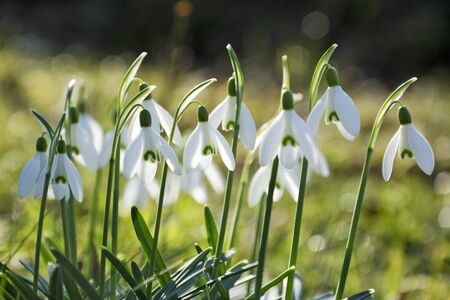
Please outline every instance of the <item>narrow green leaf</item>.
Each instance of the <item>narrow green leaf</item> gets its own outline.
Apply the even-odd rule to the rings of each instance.
[[[120,104],[123,103],[124,99],[129,88],[138,71],[139,68],[143,60],[147,54],[146,52],[142,52],[136,59],[132,64],[125,74],[121,82],[118,95],[119,95],[118,100]]]
[[[8,279],[15,288],[19,294],[21,294],[25,299],[38,300],[40,299],[33,291],[29,285],[13,273],[8,270],[7,269],[6,274],[6,275]]]
[[[226,48],[230,57],[230,58],[235,75],[236,85],[236,89],[237,89],[236,93],[236,97],[238,101],[242,101],[243,93],[244,79],[243,74],[239,60],[234,50],[230,44],[229,43],[226,47]]]
[[[132,207],[131,211],[131,215],[134,228],[135,232],[143,250],[148,259],[151,259],[152,250],[153,246],[153,239],[151,235],[147,225],[139,211],[136,207]],[[161,254],[157,248],[156,263],[156,268],[158,275],[158,279],[161,285],[164,287],[172,281],[170,275],[167,271],[167,267],[163,260]]]
[[[374,299],[374,295],[375,291],[374,289],[369,289],[362,292],[356,294],[344,299],[345,300],[369,300]]]
[[[218,291],[221,297],[221,299],[227,300],[230,299],[229,295],[222,282],[222,280],[218,279],[216,283],[217,287],[218,287]]]
[[[187,107],[188,107],[191,102],[193,102],[198,95],[211,84],[217,81],[218,80],[214,78],[210,78],[210,79],[204,81],[196,86],[187,93],[182,99],[179,104],[178,110],[180,113],[178,117],[178,119],[180,119],[182,114]]]
[[[137,283],[140,284],[144,282],[144,277],[142,273],[140,268],[139,267],[136,262],[132,261],[131,264],[131,268],[133,276]]]
[[[95,290],[90,284],[88,280],[82,275],[78,269],[69,262],[64,256],[64,255],[59,252],[55,249],[52,248],[51,251],[57,260],[61,267],[63,267],[73,279],[77,282],[81,289],[85,290],[84,291],[90,299],[96,300],[100,300],[101,298],[97,292]]]
[[[63,283],[71,300],[81,300],[82,298],[79,290],[78,289],[77,285],[73,278],[69,275],[67,271],[62,268],[60,268],[60,275],[61,273]]]
[[[217,226],[214,219],[213,215],[210,209],[207,205],[205,205],[204,210],[205,225],[206,229],[208,244],[212,247],[212,251],[215,252],[215,248],[217,244],[218,237],[218,233]]]
[[[261,294],[263,295],[271,288],[277,285],[282,282],[284,278],[288,277],[291,273],[295,272],[295,266],[292,266],[286,270],[274,279],[268,283],[264,285],[261,289]],[[253,292],[252,294],[247,297],[246,299],[253,299],[255,295]]]
[[[147,298],[144,293],[140,288],[135,288],[139,285],[138,284],[134,279],[133,277],[119,259],[118,259],[109,251],[106,248],[102,247],[102,250],[105,256],[122,276],[127,283],[130,287],[133,292],[139,299],[143,300],[147,299]]]
[[[51,139],[53,138],[54,132],[48,122],[40,113],[33,109],[32,111],[31,109],[32,114],[34,115],[37,120],[46,131]]]
[[[39,274],[38,277],[38,281],[42,290],[46,293],[48,293],[49,287],[49,285],[45,278],[43,277]],[[20,264],[28,271],[33,275],[34,273],[34,266],[32,266],[29,264],[21,260],[19,260]]]
[[[313,76],[311,82],[309,94],[310,107],[309,109],[311,110],[316,102],[317,98],[318,91],[321,80],[325,71],[325,66],[326,66],[334,51],[337,47],[339,45],[335,44],[334,43],[331,47],[326,50],[319,60],[314,71]]]
[[[59,266],[56,266],[52,273],[50,277],[49,289],[50,299],[58,300],[59,299],[63,299],[63,287],[62,280],[61,271]]]

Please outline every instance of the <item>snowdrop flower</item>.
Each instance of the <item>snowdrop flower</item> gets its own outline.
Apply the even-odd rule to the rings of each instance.
[[[86,130],[87,125],[82,125],[79,115],[77,111],[74,107],[70,107],[71,133],[71,147],[73,156],[76,161],[82,165],[86,167],[92,171],[96,171],[98,167],[98,154],[97,150],[95,146],[95,139],[92,133],[87,129]]]
[[[78,202],[82,202],[83,198],[83,192],[81,179],[80,175],[78,171],[72,162],[69,158],[66,153],[66,145],[64,141],[60,139],[57,146],[57,154],[55,155],[51,173],[51,182],[55,197],[56,200],[69,200],[71,193]]]
[[[104,141],[104,133],[102,128],[96,120],[87,112],[86,108],[86,104],[84,100],[80,100],[77,106],[79,114],[79,125],[85,129],[90,135],[93,139],[92,142],[95,148],[98,155],[101,154]]]
[[[338,74],[335,68],[329,67],[326,72],[326,79],[329,87],[315,105],[310,114],[307,122],[316,136],[322,115],[325,115],[325,120],[326,124],[335,123],[338,129],[343,136],[350,141],[355,139],[358,135],[360,131],[360,118],[358,110],[352,99],[350,97],[342,88],[339,83],[339,79]]]
[[[433,171],[435,162],[433,151],[430,145],[423,135],[418,131],[412,123],[410,113],[406,107],[401,107],[399,110],[398,115],[400,127],[389,143],[384,154],[382,169],[383,177],[385,181],[389,180],[392,172],[396,151],[401,159],[407,159],[405,158],[415,159],[417,164],[423,172],[430,176]]]
[[[141,103],[145,109],[149,111],[151,116],[152,122],[152,127],[155,132],[159,134],[162,130],[165,132],[167,136],[169,136],[172,128],[173,121],[173,117],[160,105],[152,98],[150,93]],[[128,136],[128,142],[130,143],[136,138],[140,131],[140,125],[139,118],[136,113],[133,119],[132,119]],[[181,146],[183,141],[179,129],[177,125],[175,128],[173,141],[175,145]],[[142,82],[139,87],[141,91],[142,90],[148,87],[148,84]]]
[[[122,211],[128,213],[132,206],[144,207],[151,195],[150,193],[149,186],[144,178],[136,176],[129,180],[124,191],[121,203]]]
[[[157,167],[157,163],[161,160],[161,156],[164,156],[169,167],[172,171],[178,174],[181,174],[181,169],[176,154],[170,146],[152,127],[152,120],[150,112],[145,109],[140,112],[139,117],[141,129],[137,136],[129,145],[125,152],[124,159],[124,176],[129,179],[136,174],[140,177],[152,181],[155,175]]]
[[[37,198],[42,195],[42,189],[38,191],[36,189],[38,179],[41,173],[47,168],[48,156],[46,152],[47,148],[47,140],[43,137],[38,137],[36,144],[36,152],[32,159],[26,164],[21,173],[19,179],[19,197],[23,199],[28,196],[33,196]]]
[[[226,140],[221,133],[209,123],[209,118],[207,109],[203,106],[198,107],[198,124],[187,140],[183,155],[183,159],[186,171],[198,168],[204,171],[211,165],[212,157],[218,153],[219,153],[224,163],[229,170],[235,170],[235,160],[230,147]]]
[[[314,164],[318,161],[320,151],[317,147],[310,133],[310,130],[302,118],[298,116],[294,109],[294,101],[292,92],[286,89],[282,96],[282,110],[269,125],[262,134],[258,143],[260,142],[259,162],[261,166],[266,166],[274,160],[275,156],[279,155],[281,164],[288,169],[293,168],[299,159],[301,153],[306,156],[307,160]]]
[[[210,124],[216,129],[222,122],[222,130],[229,131],[233,129],[237,107],[235,77],[230,77],[228,81],[228,96],[210,113]],[[256,131],[256,126],[252,116],[246,105],[242,101],[239,122],[240,127],[239,132],[239,137],[246,148],[251,150],[255,147]]]
[[[296,168],[291,169],[287,169],[280,164],[278,168],[275,189],[273,199],[274,201],[278,201],[282,196],[285,188],[294,201],[297,201],[299,188],[299,184],[300,180],[298,176],[299,172],[297,172]],[[256,206],[260,201],[263,195],[268,193],[268,187],[270,180],[272,168],[272,165],[268,165],[260,167],[253,177],[251,181],[249,186],[248,199],[248,203],[250,207]]]

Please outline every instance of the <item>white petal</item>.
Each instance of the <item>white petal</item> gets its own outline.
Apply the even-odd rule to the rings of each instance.
[[[134,141],[139,134],[141,130],[140,122],[139,117],[139,113],[135,112],[131,120],[130,125],[127,130],[123,129],[121,136],[121,143],[125,145],[129,145],[132,141]]]
[[[224,191],[225,187],[224,182],[224,178],[220,170],[215,164],[213,161],[205,171],[205,175],[212,187],[216,193],[221,193]]]
[[[280,163],[286,168],[290,169],[294,167],[298,162],[298,155],[297,146],[295,147],[290,144],[281,147],[280,152]]]
[[[126,187],[123,196],[121,205],[123,211],[124,209],[128,213],[131,207],[135,205],[139,207],[143,207],[146,203],[149,197],[144,183],[139,177],[133,177],[128,183]]]
[[[219,153],[224,163],[229,170],[233,171],[235,168],[235,160],[230,146],[227,141],[223,136],[222,134],[218,132],[218,130],[210,126],[210,133],[215,137]]]
[[[294,201],[297,201],[298,198],[299,186],[300,179],[298,174],[294,174],[294,172],[300,172],[299,168],[295,168],[295,171],[293,171],[285,169],[281,166],[280,165],[278,172],[278,179],[283,187],[286,189]]]
[[[72,126],[73,132],[74,141],[72,141],[79,151],[81,156],[83,157],[83,161],[86,163],[86,167],[92,171],[96,171],[98,167],[98,154],[96,148],[95,150],[94,141],[92,135],[81,126]]]
[[[137,172],[138,166],[140,161],[142,161],[143,143],[143,138],[142,133],[136,137],[131,143],[128,147],[125,152],[124,159],[124,164],[123,169],[125,177],[129,179],[130,178]]]
[[[25,166],[20,175],[19,180],[19,195],[21,199],[22,199],[28,196],[34,196],[34,191],[36,183],[40,174],[41,168],[41,161],[40,154],[38,151],[33,157]]]
[[[209,154],[207,155],[200,155],[199,163],[197,167],[197,169],[198,169],[204,172],[205,171],[209,168],[212,163],[213,154]]]
[[[411,124],[405,126],[408,126],[408,135],[409,143],[412,149],[411,149],[418,165],[422,170],[422,171],[428,175],[431,175],[434,169],[434,165],[435,163],[433,151],[430,145],[423,135],[414,127],[415,126]]]
[[[103,142],[103,130],[96,120],[86,113],[82,114],[80,114],[79,119],[79,125],[89,132],[89,133],[93,138],[94,145],[97,152],[99,153],[101,150]]]
[[[271,123],[267,129],[264,133],[264,135],[261,140],[260,148],[259,163],[261,166],[265,166],[271,163],[277,154],[281,145],[281,140],[284,132],[285,122],[285,115],[282,111]]]
[[[110,157],[114,138],[114,130],[110,130],[105,136],[102,147],[102,149],[99,156],[99,161],[98,163],[100,168],[107,164]]]
[[[229,97],[227,96],[209,115],[209,123],[212,127],[217,128],[222,121],[225,115],[226,111],[227,104]]]
[[[315,171],[320,175],[324,177],[328,177],[330,173],[328,164],[326,159],[320,150],[321,149],[316,148],[318,159],[317,163],[314,165],[313,166],[314,171]]]
[[[327,90],[322,97],[318,100],[313,108],[310,113],[307,120],[307,124],[309,127],[313,136],[317,135],[321,120],[325,109],[328,90],[327,88]]]
[[[201,154],[201,145],[200,141],[201,137],[200,133],[200,128],[197,124],[197,126],[187,140],[183,154],[183,161],[185,169],[189,170],[191,169],[195,169],[197,166],[199,162]]]
[[[157,169],[157,163],[151,163],[147,161],[143,161],[140,167],[137,172],[137,177],[138,177],[142,180],[143,180],[146,186],[150,186],[152,183],[155,177]]]
[[[159,145],[161,151],[163,155],[166,159],[166,161],[169,167],[175,174],[180,175],[181,175],[181,168],[176,155],[174,151],[170,146],[167,141],[157,134],[153,133],[154,140],[155,139],[156,139]]]
[[[78,202],[82,202],[83,198],[83,191],[81,179],[80,175],[78,171],[70,159],[65,154],[64,159],[64,166],[66,174],[67,180],[67,182],[74,197]]]
[[[173,119],[169,112],[168,112],[161,106],[157,103],[155,101],[155,108],[159,118],[161,125],[168,136],[169,136],[172,129]],[[183,142],[179,128],[176,126],[175,128],[173,142],[177,145],[181,146]]]
[[[339,131],[344,138],[350,141],[353,141],[356,137],[349,133],[343,126],[341,122],[335,122],[336,126]]]
[[[71,192],[70,191],[69,188],[67,184],[59,183],[53,183],[52,186],[56,200],[60,200],[65,199],[67,195],[67,191]]]
[[[384,154],[382,166],[382,172],[384,180],[387,181],[389,180],[392,173],[393,165],[400,137],[400,129],[399,129],[392,138],[387,146],[387,147]]]
[[[297,141],[300,147],[303,154],[307,159],[310,162],[314,165],[317,164],[318,160],[317,147],[314,140],[311,135],[308,127],[302,118],[300,118],[292,109],[291,111],[287,111],[290,115],[291,125]]]
[[[156,109],[157,102],[152,99],[150,100],[146,100],[142,102],[142,104],[146,110],[148,110],[151,116],[151,127],[155,132],[160,133],[161,131],[161,127],[159,115]],[[140,120],[139,122],[139,127],[140,125]],[[140,115],[138,114],[137,114],[138,116]]]
[[[250,112],[244,103],[243,102],[241,106],[240,119],[240,123],[239,136],[242,142],[247,149],[251,150],[253,149],[255,145],[256,135],[256,126],[252,116]]]
[[[336,113],[339,118],[340,122],[347,133],[354,138],[359,135],[360,129],[360,117],[359,112],[355,104],[348,94],[339,86],[329,88],[331,89],[335,89],[335,95],[334,93],[335,101],[335,107]]]
[[[267,192],[268,186],[270,180],[271,172],[271,165],[268,166],[264,166],[258,169],[250,182],[248,194],[248,203],[250,207],[256,206],[261,200],[263,194]]]
[[[193,188],[192,188],[190,192],[191,196],[200,204],[206,204],[207,202],[207,193],[205,188],[203,187],[205,186],[197,186]]]
[[[41,171],[36,182],[35,187],[33,193],[34,198],[37,199],[43,196],[43,188],[44,186],[47,169],[47,166],[45,166]],[[55,198],[54,195],[53,191],[52,190],[53,196],[54,197],[50,197],[50,190],[51,186],[50,184],[49,189],[47,195],[48,198]]]

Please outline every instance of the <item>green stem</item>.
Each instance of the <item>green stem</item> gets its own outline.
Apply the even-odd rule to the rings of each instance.
[[[259,210],[257,218],[257,222],[255,230],[254,242],[253,244],[251,258],[250,262],[255,262],[258,254],[258,250],[259,248],[262,225],[266,202],[266,196],[265,192],[261,198],[261,200],[259,206]],[[251,286],[250,281],[247,288],[247,295],[251,293]],[[249,272],[254,275],[254,269],[253,269]]]
[[[292,240],[288,267],[294,266],[295,268],[297,262],[297,258],[300,236],[301,227],[306,186],[308,166],[308,160],[303,156],[302,164],[299,190],[297,202],[295,219],[293,235],[292,236]],[[293,272],[288,275],[288,277],[285,294],[285,299],[292,299],[292,291],[294,282],[295,272]]]
[[[46,172],[45,179],[43,191],[39,215],[36,243],[35,254],[35,262],[33,276],[33,291],[37,294],[38,286],[39,269],[40,261],[40,254],[42,237],[44,220],[45,214],[45,210],[47,197],[50,180],[50,172]]]
[[[69,232],[71,252],[71,261],[74,266],[77,266],[77,244],[76,233],[75,216],[75,212],[74,201],[73,195],[71,195],[68,202],[67,213],[68,228]]]
[[[114,169],[114,176],[113,197],[112,216],[111,237],[112,235],[111,242],[111,251],[115,256],[117,253],[118,227],[119,218],[118,214],[119,208],[119,200],[120,186],[119,182],[120,176],[119,178],[120,168],[120,151],[121,149],[119,145],[116,149]],[[111,276],[110,280],[111,286],[111,299],[115,299],[115,290],[116,282],[115,278],[116,270],[115,268],[111,268]],[[120,139],[119,137],[118,142],[120,146]]]
[[[261,290],[263,278],[266,251],[268,239],[273,200],[273,196],[276,183],[276,181],[279,161],[278,156],[274,159],[272,166],[271,175],[269,185],[263,224],[259,254],[257,271],[255,285],[255,295],[254,299],[260,299],[261,295]]]
[[[348,273],[350,265],[353,248],[362,206],[363,201],[364,197],[365,189],[367,182],[369,168],[370,166],[373,148],[368,147],[366,154],[363,168],[358,192],[357,197],[354,208],[350,229],[347,241],[346,249],[342,267],[340,277],[337,288],[336,292],[335,299],[341,299],[344,291],[346,280]]]
[[[102,240],[102,247],[107,247],[108,243],[108,233],[110,212],[112,188],[114,176],[115,160],[113,155],[110,159],[109,164],[107,184],[105,204],[103,223]],[[100,288],[99,286],[100,292],[100,296],[104,299],[104,290],[106,262],[106,258],[103,251],[101,251],[100,268]]]
[[[238,196],[237,202],[235,206],[234,217],[233,216],[231,235],[229,245],[229,249],[233,248],[236,242],[237,238],[238,224],[239,224],[240,214],[245,191],[247,186],[250,166],[253,160],[253,156],[252,152],[249,152],[246,157],[239,185]]]
[[[93,267],[94,257],[95,259],[96,253],[95,246],[97,238],[97,230],[98,207],[100,187],[101,175],[101,169],[98,169],[96,173],[94,188],[90,204],[89,212],[90,214],[89,237],[88,240],[88,253],[90,253],[90,263],[92,264],[89,269],[90,275],[92,277],[96,280]]]

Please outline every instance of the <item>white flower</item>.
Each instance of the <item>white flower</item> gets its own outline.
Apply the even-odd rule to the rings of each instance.
[[[210,113],[209,123],[215,128],[217,128],[221,122],[223,131],[230,131],[234,126],[235,116],[237,108],[236,90],[234,77],[231,77],[228,82],[228,96]],[[239,119],[239,137],[246,148],[251,150],[255,147],[256,131],[256,127],[252,115],[246,106],[242,101]]]
[[[299,188],[299,181],[300,183],[298,168],[287,169],[280,164],[278,168],[275,188],[273,198],[274,201],[278,201],[282,196],[285,188],[294,201],[297,201]],[[263,194],[267,195],[268,191],[268,187],[270,180],[272,169],[272,165],[269,165],[260,167],[254,175],[251,181],[249,186],[248,199],[248,203],[250,207],[257,205],[260,201]]]
[[[51,181],[54,194],[56,200],[69,200],[71,193],[78,202],[82,202],[83,198],[83,192],[80,174],[72,162],[68,157],[66,153],[66,146],[64,140],[59,140],[57,148],[57,154],[55,155],[51,173]]]
[[[82,165],[86,167],[92,171],[96,171],[98,167],[98,151],[95,145],[96,136],[94,137],[92,132],[88,129],[88,125],[81,123],[78,113],[74,107],[70,108],[71,120],[71,147],[73,156],[76,161]]]
[[[142,110],[139,114],[141,129],[137,136],[129,145],[125,152],[124,161],[124,173],[125,177],[130,178],[136,174],[142,178],[145,177],[146,180],[153,180],[157,168],[157,164],[161,159],[161,154],[165,159],[170,169],[177,174],[181,174],[181,168],[175,153],[168,143],[156,132],[155,132],[151,126],[152,121],[150,113],[146,110]]]
[[[318,163],[320,150],[318,149],[307,125],[301,117],[300,118],[293,108],[294,103],[293,96],[291,91],[285,91],[283,94],[283,109],[270,124],[258,140],[260,143],[260,149],[259,162],[261,166],[266,166],[272,162],[275,156],[279,155],[281,164],[288,169],[293,168],[299,159],[301,153],[306,156],[307,160],[314,165]]]
[[[36,198],[42,195],[42,190],[38,190],[36,189],[39,176],[47,167],[48,160],[48,156],[46,152],[47,148],[47,143],[44,137],[38,137],[36,144],[36,152],[32,159],[26,164],[21,173],[19,179],[19,197],[22,199],[28,196],[32,196]]]
[[[145,109],[149,111],[151,116],[152,122],[152,127],[155,132],[160,133],[162,129],[169,137],[172,127],[173,121],[173,117],[160,105],[152,98],[150,93],[148,97],[141,102]],[[137,136],[140,131],[139,115],[136,113],[131,122],[127,143],[131,143]],[[175,128],[173,141],[175,145],[181,146],[183,141],[179,129],[177,125]],[[147,87],[149,85],[141,84],[140,87],[141,90]]]
[[[400,123],[400,127],[389,143],[384,154],[382,169],[383,177],[386,182],[391,177],[396,151],[401,159],[407,159],[405,158],[415,159],[417,164],[423,172],[430,176],[433,171],[435,162],[433,151],[430,145],[423,135],[419,132],[411,122],[411,117],[406,107],[400,107],[398,116]]]
[[[322,115],[325,115],[325,120],[326,124],[335,123],[341,134],[348,140],[354,140],[360,131],[360,118],[358,110],[352,99],[350,97],[342,88],[339,84],[339,79],[336,69],[330,67],[327,71],[326,76],[329,87],[315,105],[310,114],[307,121],[307,122],[315,136],[317,135],[318,129]]]
[[[198,110],[198,118],[199,122],[195,129],[187,140],[183,155],[183,159],[185,168],[188,172],[193,169],[199,168],[202,170],[206,170],[211,164],[213,156],[219,153],[224,163],[229,170],[234,170],[235,166],[235,160],[230,147],[226,140],[218,130],[211,125],[208,120],[208,113],[205,107],[200,106]]]

